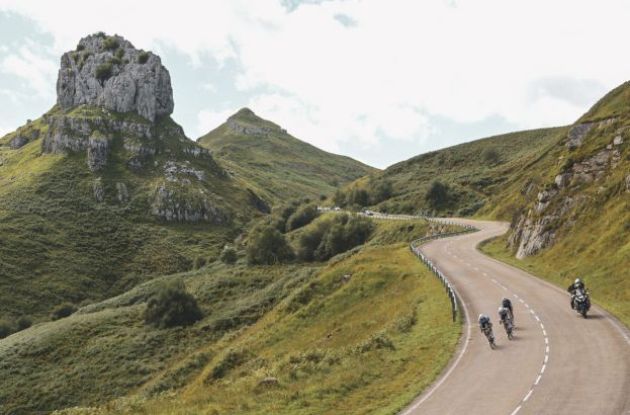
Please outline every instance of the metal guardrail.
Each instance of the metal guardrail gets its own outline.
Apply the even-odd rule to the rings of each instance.
[[[451,303],[452,317],[453,321],[456,321],[459,310],[459,304],[461,301],[456,291],[446,276],[431,260],[426,257],[419,246],[431,240],[432,240],[474,232],[478,231],[478,229],[470,225],[465,225],[454,223],[455,222],[440,221],[430,218],[424,218],[430,221],[442,224],[464,227],[464,231],[437,234],[428,236],[415,240],[410,243],[410,249],[432,272],[441,282],[445,289]]]

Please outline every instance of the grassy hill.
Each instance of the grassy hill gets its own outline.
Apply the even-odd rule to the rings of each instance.
[[[341,191],[336,200],[336,204],[347,205],[357,204],[370,206],[380,211],[395,213],[416,213],[420,212],[428,214],[468,216],[474,214],[487,204],[493,195],[498,194],[508,187],[511,180],[522,172],[525,166],[531,165],[554,146],[566,128],[551,128],[511,133],[487,138],[420,155],[393,165],[369,178],[363,178],[351,184]],[[444,197],[432,203],[426,196],[435,180],[444,185]],[[372,197],[371,191],[380,187],[391,187],[391,197]],[[361,188],[368,193],[367,197],[361,197]]]
[[[394,413],[426,387],[447,363],[460,335],[460,324],[451,322],[449,301],[438,281],[410,252],[405,241],[424,235],[431,228],[424,220],[411,223],[377,221],[375,232],[367,244],[327,261],[269,266],[247,266],[242,258],[232,266],[216,261],[198,270],[151,280],[117,297],[85,307],[69,317],[37,325],[0,341],[0,413],[23,414],[75,406],[85,407],[64,412],[73,414],[92,413],[344,413],[352,409],[361,413]],[[205,317],[189,328],[160,329],[145,325],[142,317],[148,298],[166,281],[181,280],[197,300]]]
[[[244,108],[229,118],[225,123],[197,140],[200,145],[211,150],[214,157],[224,165],[230,174],[251,186],[255,192],[273,204],[293,198],[309,197],[314,198],[334,192],[337,187],[378,170],[350,158],[326,152],[293,137],[276,124],[256,116],[251,110]]]
[[[483,214],[512,221],[512,230],[509,235],[484,247],[486,251],[545,277],[563,287],[567,286],[578,276],[585,280],[595,300],[620,318],[626,325],[630,325],[630,274],[627,267],[630,261],[630,85],[625,83],[605,96],[563,134],[556,145],[536,162],[514,177],[510,186],[493,197]]]
[[[244,224],[257,214],[258,198],[227,175],[205,150],[185,137],[180,127],[167,117],[153,124],[133,114],[105,114],[101,109],[80,107],[66,113],[55,107],[41,118],[31,122],[0,140],[0,294],[0,318],[11,322],[22,315],[38,321],[46,319],[54,307],[63,302],[79,305],[102,300],[155,276],[190,270],[197,264],[214,260],[225,243],[232,240]],[[85,134],[98,143],[99,134],[107,138],[109,150],[103,167],[92,172],[90,162],[99,162],[91,148],[50,152],[47,147],[59,145],[84,145]]]

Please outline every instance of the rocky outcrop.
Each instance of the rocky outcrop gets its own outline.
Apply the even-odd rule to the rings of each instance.
[[[109,140],[106,138],[95,137],[91,137],[88,141],[87,154],[87,160],[88,168],[93,172],[101,170],[106,164],[109,151]]]
[[[569,149],[573,149],[581,146],[585,137],[592,128],[595,123],[582,123],[574,126],[569,130],[567,138],[568,138],[566,145]]]
[[[229,221],[228,215],[221,210],[212,200],[210,195],[204,189],[199,189],[193,194],[187,191],[186,187],[172,188],[170,186],[162,185],[156,189],[151,208],[151,213],[159,219],[169,222],[199,222],[203,221],[218,224],[223,224]]]
[[[629,192],[630,192],[630,174],[628,175],[627,175],[625,179],[626,191]]]
[[[134,112],[150,121],[154,121],[157,117],[169,115],[173,112],[174,105],[169,71],[161,64],[160,58],[152,53],[136,49],[130,42],[119,36],[109,36],[99,33],[82,38],[75,51],[65,53],[62,57],[57,83],[57,103],[65,110],[84,104],[103,108],[120,113]]]
[[[92,186],[93,194],[96,201],[100,203],[104,201],[105,193],[101,178],[98,178],[93,181]]]
[[[122,204],[126,204],[129,200],[129,193],[126,185],[123,183],[118,182],[117,184],[116,182],[117,196],[117,200]]]
[[[566,226],[571,225],[573,221],[570,216],[571,210],[583,202],[586,196],[571,191],[573,186],[602,182],[603,184],[610,170],[616,168],[621,159],[621,153],[619,148],[623,142],[623,137],[619,134],[613,138],[611,143],[590,157],[576,162],[566,163],[565,171],[557,175],[554,179],[554,183],[547,185],[544,189],[539,191],[533,205],[513,223],[512,232],[509,238],[509,243],[516,251],[516,256],[520,259],[537,253],[553,244],[556,238],[558,228],[562,223]],[[578,129],[572,134],[575,140],[581,140],[595,124],[585,127],[582,123],[571,130]],[[630,192],[630,174],[625,179],[626,190]],[[607,120],[597,124],[607,126],[611,122]],[[528,188],[524,195],[530,192],[532,183],[527,183]],[[605,189],[600,184],[598,192],[602,193]]]

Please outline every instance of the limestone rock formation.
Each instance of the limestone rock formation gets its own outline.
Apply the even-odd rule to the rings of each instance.
[[[172,114],[174,106],[169,71],[162,65],[159,57],[150,52],[146,52],[136,49],[130,42],[119,36],[109,36],[99,33],[82,38],[75,51],[65,53],[62,57],[57,83],[57,102],[64,110],[83,104],[100,107],[120,113],[135,112],[150,121],[154,121],[158,117]]]

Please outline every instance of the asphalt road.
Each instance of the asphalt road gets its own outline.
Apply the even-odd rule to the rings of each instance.
[[[575,414],[617,415],[630,413],[630,341],[627,330],[599,307],[593,306],[586,320],[570,309],[570,294],[529,274],[483,255],[476,248],[479,242],[504,233],[509,225],[504,223],[464,220],[457,221],[479,227],[479,232],[432,241],[422,246],[422,251],[451,281],[464,304],[465,318],[462,341],[449,366],[437,381],[401,413],[405,415],[424,414],[542,415]],[[503,297],[511,298],[514,308],[516,328],[514,340],[509,341],[502,327],[498,322],[497,310]],[[476,324],[479,313],[489,314],[493,322],[497,348],[493,351]]]

